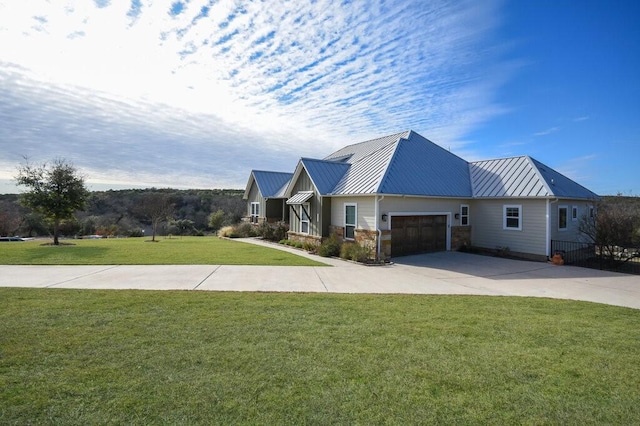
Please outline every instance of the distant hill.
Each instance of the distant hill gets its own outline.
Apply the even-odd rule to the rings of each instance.
[[[75,220],[65,223],[63,233],[68,236],[83,235],[119,235],[130,236],[141,235],[149,226],[148,220],[141,213],[139,207],[144,197],[153,196],[164,197],[173,207],[171,218],[163,227],[163,233],[174,231],[171,227],[171,223],[181,221],[180,232],[195,233],[205,233],[209,231],[208,218],[211,213],[222,210],[225,216],[225,224],[237,223],[245,213],[246,203],[242,198],[244,191],[235,189],[189,190],[163,189],[150,188],[142,189],[96,191],[90,193],[85,211],[76,213]],[[19,205],[19,195],[15,194],[0,195],[0,235],[40,236],[49,234],[48,227],[42,218]]]

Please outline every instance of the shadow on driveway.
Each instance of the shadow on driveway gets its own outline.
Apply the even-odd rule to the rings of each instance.
[[[566,265],[560,266],[547,262],[540,262],[503,258],[484,255],[458,252],[439,252],[398,257],[392,259],[395,264],[400,265],[436,269],[454,273],[494,279],[521,279],[532,278],[536,279],[545,278],[579,278],[630,277],[629,275],[615,272]],[[637,282],[640,286],[640,277]]]

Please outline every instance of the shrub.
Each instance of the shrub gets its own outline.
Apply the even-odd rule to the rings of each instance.
[[[236,237],[243,238],[252,237],[257,236],[257,233],[252,224],[247,222],[243,222],[237,225],[236,224],[235,231]]]
[[[218,231],[218,236],[222,237],[226,237],[231,238],[235,231],[235,228],[232,226],[225,226]]]
[[[313,253],[315,253],[317,249],[318,245],[317,243],[309,242],[305,242],[302,244],[302,248],[307,251]]]
[[[340,256],[341,258],[359,262],[365,262],[370,256],[370,252],[368,248],[364,247],[359,244],[355,243],[346,243],[342,245],[340,252]]]
[[[135,228],[137,229],[130,230],[128,234],[129,237],[143,237],[144,235],[144,234],[141,229]]]
[[[257,230],[257,234],[264,239],[271,241],[279,241],[285,239],[289,230],[288,225],[284,222],[270,223],[264,222],[259,225]]]
[[[329,239],[325,240],[318,248],[318,254],[323,257],[336,257],[340,255],[341,249],[341,243],[335,235],[332,235]]]

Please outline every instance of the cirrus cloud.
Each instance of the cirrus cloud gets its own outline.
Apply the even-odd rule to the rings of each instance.
[[[300,156],[322,157],[342,145],[411,128],[441,144],[459,151],[474,150],[463,139],[472,129],[504,110],[492,100],[496,88],[504,81],[506,69],[494,63],[498,52],[492,45],[492,32],[499,23],[499,3],[437,0],[386,4],[375,1],[346,2],[318,1],[314,2],[156,1],[110,1],[22,2],[0,5],[0,39],[12,41],[0,43],[0,117],[5,125],[0,131],[0,163],[4,170],[23,155],[45,159],[55,156],[69,157],[95,181],[148,184],[157,186],[242,187],[251,168],[291,170]]]

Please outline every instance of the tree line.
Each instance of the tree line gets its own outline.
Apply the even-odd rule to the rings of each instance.
[[[222,226],[239,222],[246,209],[246,202],[242,199],[243,191],[235,189],[190,190],[162,189],[155,188],[99,191],[88,192],[84,183],[84,178],[73,165],[64,160],[55,160],[51,163],[34,165],[27,162],[19,167],[15,179],[18,184],[28,189],[22,194],[10,194],[0,195],[0,236],[20,236],[27,237],[50,236],[54,237],[54,244],[58,244],[58,236],[73,237],[92,235],[108,237],[115,236],[139,236],[148,235],[155,239],[156,234],[201,235],[218,230]]]
[[[112,190],[88,192],[84,211],[76,211],[71,218],[61,221],[59,227],[61,236],[71,237],[91,235],[110,236],[143,236],[146,232],[150,238],[154,229],[158,234],[193,235],[214,232],[223,226],[238,223],[245,214],[246,201],[242,199],[244,191],[232,189],[192,190],[162,189],[151,188],[145,189]],[[27,207],[20,203],[20,195],[15,194],[0,195],[0,235],[5,236],[19,235],[25,237],[54,236],[53,223],[42,214]]]

